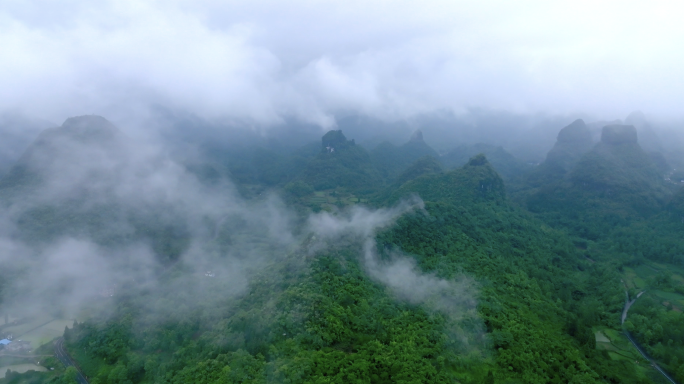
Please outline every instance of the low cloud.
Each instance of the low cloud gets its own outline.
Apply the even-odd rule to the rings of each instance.
[[[371,210],[361,206],[354,206],[347,210],[334,214],[327,212],[323,212],[310,216],[308,222],[308,226],[311,231],[322,239],[330,240],[339,238],[348,235],[357,236],[363,238],[367,238],[375,234],[378,230],[393,224],[402,215],[410,211],[418,209],[423,209],[424,204],[420,198],[414,196],[413,198],[403,201],[391,208],[382,208],[375,210]]]
[[[21,110],[30,115],[60,121],[68,116],[89,113],[105,114],[117,121],[148,116],[151,106],[160,105],[170,109],[186,111],[210,119],[225,119],[251,126],[275,126],[292,117],[327,129],[336,125],[336,116],[355,112],[392,121],[438,110],[463,111],[471,106],[524,113],[586,113],[610,120],[640,108],[659,116],[682,117],[677,102],[683,98],[680,71],[684,55],[673,48],[684,36],[676,3],[637,2],[629,5],[614,2],[544,3],[460,2],[433,0],[426,3],[337,1],[321,3],[304,1],[283,3],[271,1],[246,2],[186,1],[137,1],[73,2],[50,5],[35,1],[6,3],[0,9],[0,43],[5,54],[0,65],[0,110]]]
[[[325,212],[310,217],[308,227],[315,235],[318,242],[309,249],[311,253],[337,244],[357,241],[363,244],[360,260],[371,278],[387,287],[398,300],[421,306],[429,311],[444,314],[447,318],[447,331],[457,342],[453,347],[470,351],[481,350],[485,345],[483,324],[477,312],[477,298],[479,293],[476,282],[465,274],[447,279],[438,277],[435,273],[424,273],[413,258],[397,250],[391,251],[382,257],[378,254],[375,239],[376,232],[391,226],[403,215],[409,212],[423,209],[423,202],[417,196],[402,202],[393,207],[374,210],[363,207],[356,206],[335,215]]]
[[[106,125],[97,133],[107,136],[90,142],[87,135],[70,135],[48,131],[30,148],[19,164],[25,173],[16,186],[2,189],[3,204],[0,208],[0,274],[5,275],[1,313],[9,313],[14,316],[47,313],[63,316],[77,316],[80,309],[94,301],[101,301],[125,292],[131,287],[160,290],[159,294],[176,298],[176,305],[192,308],[200,303],[207,278],[221,280],[222,299],[237,296],[247,288],[250,272],[286,252],[296,243],[294,215],[276,195],[267,193],[259,199],[244,200],[228,180],[209,185],[170,157],[164,148],[154,143],[133,141],[118,133],[115,128]],[[184,272],[170,279],[174,268],[181,268]]]

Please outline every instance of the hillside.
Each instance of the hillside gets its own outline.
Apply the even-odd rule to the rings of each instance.
[[[534,170],[525,176],[525,182],[527,186],[537,187],[555,182],[564,178],[565,176],[581,159],[594,145],[591,132],[582,119],[578,119],[569,125],[561,129],[553,148],[547,154],[545,161]]]
[[[464,205],[486,202],[503,203],[506,198],[505,190],[503,181],[489,163],[484,155],[480,154],[470,159],[468,163],[462,167],[442,174],[436,173],[427,174],[405,183],[391,193],[388,202],[395,202],[412,194],[416,194],[426,201],[440,202],[449,201],[456,201]]]
[[[106,286],[112,294],[79,297],[78,306],[84,315],[64,332],[65,346],[93,383],[312,383],[316,382],[415,383],[656,383],[659,379],[620,333],[625,293],[634,297],[637,289],[649,289],[624,326],[667,368],[675,372],[683,365],[667,356],[684,356],[680,291],[684,294],[677,266],[684,251],[681,236],[682,190],[666,183],[649,156],[639,146],[633,126],[605,126],[601,141],[581,157],[576,144],[587,140],[580,120],[565,128],[546,161],[564,171],[558,180],[539,186],[527,186],[530,212],[510,202],[505,180],[482,152],[471,157],[460,167],[444,170],[437,157],[423,156],[395,168],[393,178],[384,180],[368,153],[338,130],[326,133],[319,143],[286,154],[256,146],[221,155],[225,159],[244,160],[244,173],[234,174],[237,164],[228,173],[235,185],[205,182],[187,166],[123,140],[117,145],[118,130],[98,117],[68,123],[60,136],[48,131],[32,145],[20,162],[41,175],[35,183],[18,183],[24,192],[3,201],[19,242],[42,251],[60,247],[64,240],[95,243],[68,272],[53,292],[41,291],[56,305],[74,300],[65,281],[94,274],[87,284]],[[18,274],[3,274],[3,283],[12,288],[47,284],[30,278],[50,254],[36,252]],[[37,383],[66,379],[67,373],[12,375],[13,383],[29,377]],[[413,156],[427,151],[419,134],[400,150]],[[57,260],[72,264],[74,248],[67,248]],[[252,187],[256,182],[263,193],[239,194],[239,189]],[[51,188],[61,180],[70,180],[56,195]],[[80,164],[85,155],[107,160]],[[297,174],[289,174],[295,158],[301,167]],[[140,249],[150,249],[155,258],[148,258]]]
[[[440,157],[442,164],[448,169],[460,167],[467,163],[471,157],[481,153],[485,155],[492,166],[501,176],[505,180],[509,180],[523,174],[531,169],[531,166],[522,162],[509,153],[500,146],[495,146],[482,143],[471,145],[463,145],[453,149]]]
[[[75,164],[102,161],[106,161],[106,157],[121,155],[125,138],[118,129],[105,119],[99,116],[90,115],[69,118],[59,127],[44,129],[29,146],[7,174],[0,181],[0,193],[6,196],[17,191],[29,186],[36,187],[41,183],[45,183],[51,174],[71,172]]]
[[[374,167],[368,154],[362,147],[356,145],[354,140],[347,140],[342,131],[333,130],[325,134],[322,138],[318,155],[309,161],[299,178],[317,190],[323,190],[344,187],[359,193],[369,193],[375,191],[382,183],[382,179]]]
[[[409,181],[424,175],[442,172],[442,167],[438,160],[431,156],[425,156],[417,160],[402,172],[397,178],[394,184],[395,187],[400,186]]]
[[[413,134],[408,142],[398,147],[388,142],[384,142],[380,144],[371,151],[371,158],[374,165],[378,170],[383,179],[391,183],[410,165],[418,159],[426,156],[430,156],[434,158],[440,158],[436,151],[426,144],[423,138],[423,134],[421,130],[417,130]]]
[[[583,231],[584,236],[598,236],[597,231],[603,231],[615,225],[625,225],[631,220],[648,217],[660,211],[670,196],[671,192],[651,158],[642,150],[638,143],[636,130],[632,126],[612,125],[603,128],[601,142],[583,156],[580,160],[565,176],[562,180],[545,185],[535,193],[528,197],[527,204],[530,210],[547,215],[556,215],[560,221],[570,218],[580,226],[576,230]]]
[[[115,376],[135,382],[178,382],[215,383],[223,380],[261,383],[270,381],[308,382],[324,377],[333,382],[356,380],[377,383],[404,382],[477,382],[512,379],[527,382],[568,382],[579,377],[586,382],[596,382],[602,377],[629,383],[636,374],[632,367],[612,363],[596,351],[590,320],[599,313],[603,323],[615,324],[623,301],[614,272],[592,267],[561,232],[549,230],[527,214],[507,207],[502,181],[483,156],[476,156],[460,169],[423,175],[405,183],[394,196],[398,198],[416,193],[424,199],[425,209],[398,215],[396,225],[370,224],[398,209],[371,211],[361,208],[351,211],[348,220],[361,226],[380,225],[371,240],[343,230],[340,241],[327,234],[332,223],[342,224],[347,216],[314,216],[324,220],[291,253],[274,250],[268,264],[247,273],[248,288],[240,295],[228,294],[231,285],[225,280],[186,276],[181,272],[189,266],[178,265],[176,273],[153,290],[139,294],[134,286],[118,298],[116,316],[81,323],[66,333],[67,340],[88,375],[103,381]],[[187,314],[182,308],[195,299],[191,291],[172,300],[186,302],[181,308],[167,300],[190,277],[207,290],[191,307],[196,308]],[[585,285],[588,277],[604,282],[602,287]],[[143,309],[151,302],[157,303],[152,313]],[[81,347],[103,345],[81,353]],[[325,143],[339,146],[347,141]]]
[[[188,244],[188,228],[176,219],[183,214],[175,202],[157,198],[161,192],[150,187],[148,175],[155,173],[175,172],[157,158],[141,151],[112,124],[102,117],[89,115],[69,118],[61,126],[44,130],[28,148],[6,176],[0,179],[0,204],[11,216],[16,238],[36,244],[46,244],[66,236],[86,237],[103,246],[111,246],[138,241],[149,241],[160,260],[175,259]]]

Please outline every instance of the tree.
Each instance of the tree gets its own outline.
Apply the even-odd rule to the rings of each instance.
[[[72,366],[69,366],[65,371],[65,372],[60,379],[61,380],[61,384],[77,384],[77,380],[78,372],[76,368]]]
[[[485,378],[484,384],[493,384],[495,383],[495,379],[493,374],[491,370],[490,370],[487,375],[486,380]]]

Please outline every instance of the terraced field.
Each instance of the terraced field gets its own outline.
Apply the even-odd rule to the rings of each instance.
[[[660,263],[651,262],[631,268],[629,267],[623,267],[623,280],[627,288],[637,291],[646,290],[646,294],[666,306],[671,304],[674,309],[680,311],[684,310],[684,294],[679,292],[684,292],[684,269],[676,266],[662,264]],[[654,282],[657,277],[665,274],[670,280],[670,287],[654,286]]]
[[[650,366],[648,361],[644,359],[623,334],[616,330],[603,327],[595,327],[596,348],[600,350],[605,350],[612,360],[620,360],[629,361],[635,364],[638,375],[644,378],[652,375],[653,370]]]

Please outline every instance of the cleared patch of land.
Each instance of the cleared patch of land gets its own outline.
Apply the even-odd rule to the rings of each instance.
[[[74,320],[56,319],[48,323],[27,333],[22,336],[22,340],[31,342],[32,347],[36,348],[41,345],[47,343],[63,334],[65,327],[72,326]]]
[[[610,343],[610,339],[609,339],[600,331],[596,331],[595,334],[595,338],[597,343]]]
[[[18,320],[16,325],[10,324],[2,328],[2,334],[12,334],[15,341],[21,340],[30,342],[32,348],[36,348],[62,335],[65,327],[73,325],[73,320],[61,319],[57,319],[47,316],[37,316],[30,318],[26,318]]]
[[[653,369],[649,366],[649,362],[645,360],[622,333],[616,330],[607,328],[600,328],[596,333],[597,349],[602,350],[606,350],[609,357],[613,360],[618,361],[622,360],[631,362],[635,365],[637,374],[641,378],[646,378]]]
[[[18,319],[15,323],[11,323],[7,325],[2,327],[3,334],[12,334],[15,340],[21,339],[23,335],[28,333],[54,320],[55,319],[51,316],[38,315],[40,316],[35,316]]]
[[[0,367],[0,379],[4,378],[6,373],[8,369],[14,372],[24,373],[31,370],[40,371],[47,371],[46,368],[39,365],[33,364],[17,364],[13,365]]]

